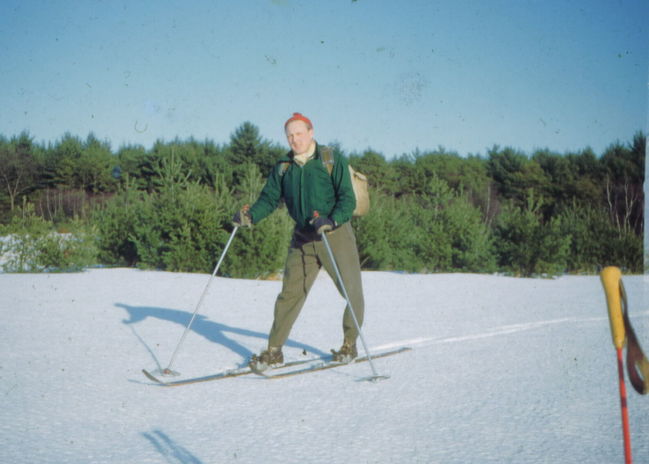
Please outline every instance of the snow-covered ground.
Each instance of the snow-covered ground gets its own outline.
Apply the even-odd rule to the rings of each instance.
[[[253,375],[175,388],[153,386],[140,371],[167,365],[209,276],[104,268],[75,274],[0,274],[0,348],[0,463],[329,463],[608,463],[624,462],[616,365],[602,288],[597,276],[568,276],[552,280],[461,274],[411,275],[382,272],[363,273],[367,307],[364,334],[371,349],[410,345],[412,351],[374,361],[378,372],[392,377],[376,383],[357,381],[371,373],[368,362],[285,379],[267,380]],[[216,278],[173,366],[185,376],[200,376],[243,365],[248,357],[264,347],[280,282]],[[342,300],[325,274],[321,273],[284,352],[289,360],[322,354],[340,345]],[[649,463],[649,398],[636,394],[627,381],[634,462]],[[633,322],[644,348],[649,348],[649,317],[643,276],[624,276]]]

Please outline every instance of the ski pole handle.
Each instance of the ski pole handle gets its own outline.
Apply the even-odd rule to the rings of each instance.
[[[616,349],[622,349],[626,335],[623,317],[622,300],[621,273],[619,267],[610,266],[605,268],[601,271],[600,276],[606,297],[612,338],[613,344]]]

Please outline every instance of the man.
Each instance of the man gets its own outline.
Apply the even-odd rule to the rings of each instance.
[[[295,225],[285,267],[282,289],[276,300],[274,311],[274,321],[269,335],[268,348],[259,355],[253,355],[249,363],[251,368],[262,372],[270,366],[283,363],[282,347],[285,343],[319,271],[323,267],[332,278],[342,295],[342,291],[321,236],[326,233],[347,293],[359,325],[363,322],[364,306],[360,265],[355,237],[350,222],[356,204],[346,158],[332,153],[333,167],[330,172],[324,164],[322,155],[324,148],[315,142],[313,126],[308,118],[299,113],[295,113],[285,123],[285,133],[291,151],[274,166],[258,199],[252,207],[245,206],[233,216],[233,223],[238,226],[250,226],[259,222],[273,212],[283,199]],[[338,351],[332,350],[335,361],[350,362],[357,356],[356,341],[359,335],[348,304],[343,315],[343,344]]]

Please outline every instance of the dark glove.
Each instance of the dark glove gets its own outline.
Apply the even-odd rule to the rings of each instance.
[[[236,212],[233,217],[232,222],[234,226],[241,227],[252,227],[252,218],[249,212],[249,206],[245,205],[241,210]]]
[[[324,232],[332,230],[335,226],[335,223],[329,217],[316,216],[311,222],[311,223],[319,235],[322,235]]]

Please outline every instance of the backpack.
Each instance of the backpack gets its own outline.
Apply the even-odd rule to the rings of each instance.
[[[348,166],[355,198],[356,202],[356,206],[352,214],[355,217],[365,216],[369,211],[370,205],[367,177],[361,173],[356,171],[350,165]],[[321,159],[324,166],[331,176],[333,170],[334,160],[332,149],[326,146],[320,146]],[[290,164],[290,162],[283,162],[281,168],[280,175],[284,175]]]

